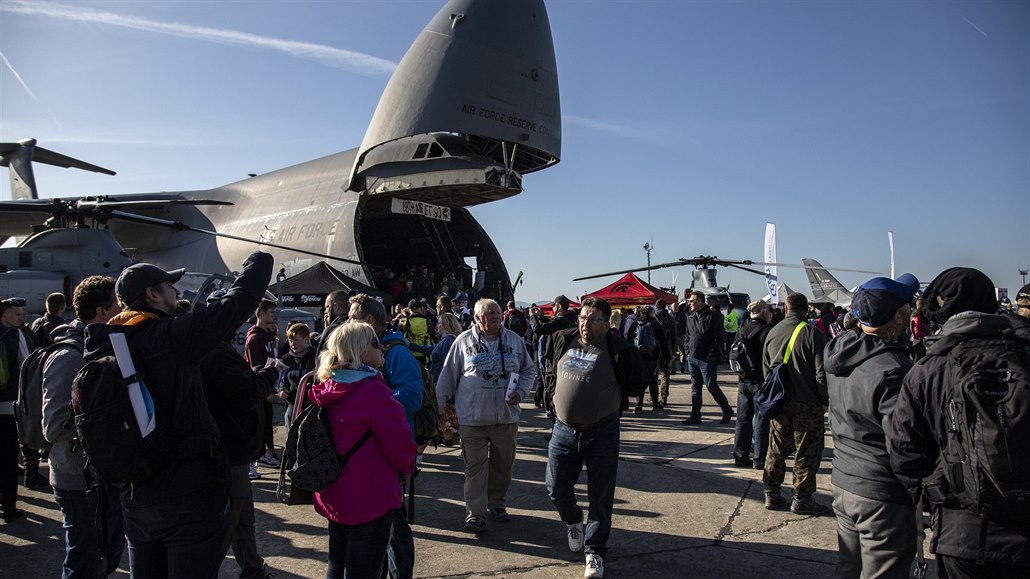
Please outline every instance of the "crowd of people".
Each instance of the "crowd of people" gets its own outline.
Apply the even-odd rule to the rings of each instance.
[[[732,459],[735,467],[762,470],[766,509],[837,517],[840,577],[906,577],[918,558],[921,512],[929,512],[940,577],[1023,577],[1030,571],[1030,449],[1021,443],[1030,431],[1030,284],[1018,292],[1015,312],[1000,312],[992,281],[976,269],[954,268],[942,272],[921,293],[915,276],[870,279],[858,288],[848,308],[811,307],[803,294],[787,295],[783,312],[760,300],[724,313],[699,291],[688,291],[684,303],[643,305],[620,311],[601,298],[588,298],[575,310],[562,294],[544,309],[445,292],[468,284],[418,267],[400,275],[384,269],[374,283],[397,304],[391,312],[374,296],[340,290],[326,295],[320,328],[290,321],[280,345],[277,303],[263,299],[272,271],[271,255],[255,252],[234,284],[186,312],[177,302],[182,271],[135,263],[116,278],[90,276],[73,289],[71,322],[62,293],[47,298],[47,314],[26,327],[24,299],[0,300],[0,344],[7,387],[0,390],[0,500],[5,524],[16,522],[19,459],[26,487],[50,487],[65,520],[64,576],[102,577],[114,571],[127,548],[133,577],[215,577],[231,547],[242,578],[275,576],[258,552],[251,480],[261,476],[258,467],[278,467],[271,404],[277,397],[286,402],[286,427],[310,403],[325,409],[334,447],[353,456],[336,479],[313,495],[314,510],[327,520],[327,577],[412,577],[417,553],[403,498],[405,480],[416,471],[425,444],[416,443],[415,418],[430,391],[442,413],[440,439],[462,447],[464,518],[455,525],[471,535],[511,520],[507,502],[524,402],[531,400],[551,418],[545,483],[571,551],[584,554],[584,577],[603,577],[616,490],[621,422],[625,413],[662,412],[669,403],[670,376],[681,372],[691,379],[690,411],[682,427],[702,428],[705,390],[719,408],[718,423],[735,423]],[[111,334],[124,335],[173,443],[153,477],[129,484],[96,486],[74,433],[71,400],[74,377],[87,362],[112,352]],[[39,450],[20,443],[11,408],[18,389],[18,366],[36,347],[47,349],[42,369],[42,428],[48,444],[49,482],[39,474]],[[814,499],[827,422],[833,438],[832,506]],[[718,384],[720,365],[732,360],[738,376],[736,409]],[[774,375],[786,397],[775,413],[762,409]],[[230,344],[236,330],[252,316],[242,355]],[[574,486],[586,467],[587,504],[580,506]],[[790,455],[794,455],[791,497],[782,493]],[[304,376],[314,377],[300,396]]]

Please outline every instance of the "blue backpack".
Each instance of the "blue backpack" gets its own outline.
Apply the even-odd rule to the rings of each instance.
[[[658,347],[653,328],[653,324],[657,322],[653,321],[637,322],[637,326],[634,344],[640,351],[644,355],[651,355],[655,354]]]
[[[789,369],[787,365],[796,339],[801,330],[807,323],[801,322],[795,328],[786,348],[782,363],[777,363],[766,376],[764,381],[755,394],[754,401],[756,409],[763,418],[774,419],[781,414],[788,399],[788,394],[786,386],[789,381]]]

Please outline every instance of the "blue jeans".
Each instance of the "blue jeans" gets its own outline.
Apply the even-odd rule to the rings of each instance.
[[[761,384],[741,381],[738,390],[737,413],[733,454],[735,459],[746,459],[751,457],[756,464],[764,464],[769,438],[769,420],[761,416],[756,410],[754,403],[754,394]]]
[[[691,376],[692,400],[691,417],[700,417],[703,401],[701,388],[703,384],[724,413],[732,410],[725,395],[721,391],[717,383],[717,364],[710,359],[699,359],[689,356],[688,361],[689,372]]]
[[[216,577],[224,556],[222,548],[226,533],[227,500],[220,487],[209,487],[177,497],[136,505],[125,497],[130,491],[124,488],[122,504],[126,538],[129,544],[131,576],[152,579],[187,577]]]
[[[560,422],[555,423],[548,449],[548,459],[546,475],[546,489],[563,522],[567,524],[582,523],[583,509],[576,504],[575,486],[585,463],[587,471],[588,518],[585,529],[585,551],[605,558],[607,551],[607,542],[610,535],[620,447],[620,420],[616,417],[597,425],[594,429],[580,432]]]
[[[99,497],[93,492],[55,488],[52,493],[62,512],[66,551],[62,569],[62,579],[106,577],[118,568],[125,546],[120,498],[116,491],[112,493],[103,513],[98,513]],[[103,537],[95,523],[100,516],[107,526]]]
[[[345,525],[329,520],[328,525],[329,537],[328,564],[326,574],[327,579],[379,579],[390,536],[391,527],[394,519],[394,510],[390,510],[379,517],[365,523],[354,525]]]

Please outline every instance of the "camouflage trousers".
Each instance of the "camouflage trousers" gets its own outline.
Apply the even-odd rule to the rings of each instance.
[[[667,403],[669,397],[670,377],[672,370],[671,365],[660,364],[658,370],[660,397],[663,404]]]
[[[796,447],[793,472],[794,497],[803,498],[812,495],[816,489],[816,475],[820,466],[824,444],[824,423],[822,410],[820,406],[797,402],[789,402],[780,416],[770,421],[770,436],[764,471],[765,492],[778,492],[785,478],[786,458],[792,447]]]

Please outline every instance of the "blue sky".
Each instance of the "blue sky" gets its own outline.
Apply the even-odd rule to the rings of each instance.
[[[801,257],[812,257],[831,267],[889,272],[888,231],[894,231],[896,272],[911,271],[924,281],[953,265],[977,266],[1012,294],[1021,284],[1018,270],[1030,265],[1030,2],[751,2],[551,0],[547,5],[555,42],[563,115],[562,163],[526,177],[522,195],[471,209],[502,252],[511,276],[525,272],[518,299],[532,301],[594,290],[617,278],[573,283],[571,278],[646,264],[645,242],[653,243],[652,263],[702,255],[761,260],[766,221],[778,224],[778,261],[800,265]],[[443,2],[386,0],[333,2],[27,2],[4,0],[0,8],[0,141],[36,137],[41,145],[117,171],[116,177],[39,166],[36,178],[45,197],[205,189],[357,146],[395,63]],[[723,268],[719,281],[757,297],[766,293],[761,277]],[[688,284],[690,267],[652,272],[655,285]],[[808,289],[803,270],[780,268],[780,278],[796,289]],[[851,287],[869,276],[839,271],[837,278]],[[10,198],[5,175],[0,198]]]

